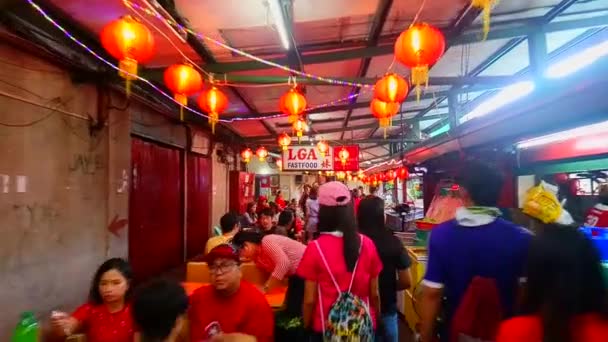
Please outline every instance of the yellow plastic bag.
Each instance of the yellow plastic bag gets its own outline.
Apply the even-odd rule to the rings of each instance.
[[[556,222],[561,216],[563,209],[555,193],[552,192],[546,189],[543,182],[540,184],[533,187],[527,192],[523,208],[524,213],[540,220],[546,224]]]

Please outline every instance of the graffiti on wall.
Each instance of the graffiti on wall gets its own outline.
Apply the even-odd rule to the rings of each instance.
[[[121,236],[119,235],[120,231],[124,229],[127,225],[128,223],[128,219],[119,219],[119,215],[115,215],[111,222],[108,226],[108,231],[117,237]]]
[[[68,165],[70,172],[79,172],[86,175],[92,175],[101,170],[105,168],[103,156],[101,154],[87,153],[78,153],[73,156],[71,161],[69,165]]]

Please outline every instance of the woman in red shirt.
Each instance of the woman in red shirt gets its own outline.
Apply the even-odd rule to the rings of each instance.
[[[527,272],[527,283],[523,306],[524,315],[502,322],[496,342],[600,342],[608,340],[608,293],[602,272],[602,267],[598,252],[587,238],[575,228],[559,226],[549,226],[531,243]]]
[[[130,293],[130,285],[132,278],[131,268],[127,261],[119,258],[112,258],[103,263],[95,273],[89,295],[89,301],[77,309],[71,316],[60,313],[55,313],[52,318],[52,324],[55,330],[62,335],[68,336],[77,333],[85,333],[88,342],[133,342],[134,334],[134,327],[131,315],[131,309],[128,300]]]

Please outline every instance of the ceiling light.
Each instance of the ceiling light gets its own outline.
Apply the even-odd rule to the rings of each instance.
[[[600,123],[584,126],[539,137],[519,142],[515,145],[519,149],[526,149],[543,145],[564,141],[569,139],[594,135],[595,134],[608,133],[608,121]],[[582,148],[589,148],[589,146],[584,146],[583,144]]]
[[[287,24],[282,9],[282,0],[269,0],[268,4],[280,39],[283,46],[286,50],[290,50],[290,39],[287,28]]]
[[[476,107],[476,108],[461,118],[459,122],[463,123],[472,119],[483,116],[505,105],[515,101],[531,93],[535,88],[534,82],[530,81],[522,81],[511,85],[501,90],[496,94]]]
[[[582,69],[608,54],[608,41],[595,45],[568,57],[548,67],[546,71],[545,76],[549,78],[559,78],[567,76]]]

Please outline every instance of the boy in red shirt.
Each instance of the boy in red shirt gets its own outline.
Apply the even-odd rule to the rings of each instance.
[[[599,189],[599,203],[589,210],[585,220],[585,226],[608,228],[608,184],[602,184]]]
[[[205,259],[209,266],[211,285],[200,288],[193,293],[190,300],[189,320],[190,328],[190,342],[197,342],[207,341],[220,336],[227,338],[240,336],[239,342],[249,340],[262,342],[273,341],[274,329],[274,318],[273,313],[264,295],[253,285],[241,279],[241,273],[239,265],[239,255],[231,245],[221,245],[211,250]]]

